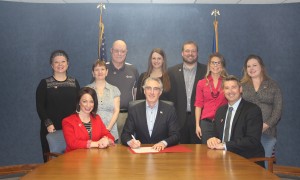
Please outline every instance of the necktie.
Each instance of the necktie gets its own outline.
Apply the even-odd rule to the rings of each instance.
[[[232,114],[233,107],[229,107],[227,117],[225,123],[226,121],[226,124],[223,136],[223,142],[225,142],[229,141],[230,136],[229,138],[230,124],[230,122]]]

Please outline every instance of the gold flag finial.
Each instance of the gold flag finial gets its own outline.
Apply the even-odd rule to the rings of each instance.
[[[213,46],[213,50],[211,51],[215,52],[219,52],[219,48],[218,33],[218,25],[217,16],[220,16],[220,14],[219,10],[215,9],[211,12],[212,17],[213,15],[214,17],[214,21],[213,23],[214,27],[214,31]]]

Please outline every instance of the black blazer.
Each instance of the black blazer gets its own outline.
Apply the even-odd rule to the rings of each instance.
[[[180,138],[178,125],[177,122],[177,117],[175,112],[175,108],[173,106],[159,100],[158,110],[151,137],[150,136],[147,125],[146,112],[146,102],[142,101],[134,105],[128,109],[128,116],[126,121],[122,132],[121,139],[122,144],[127,145],[127,142],[132,139],[131,135],[135,135],[136,139],[139,140],[143,144],[155,144],[163,140],[167,142],[169,146],[175,145],[179,143],[179,138]]]
[[[171,88],[170,92],[168,96],[169,97],[169,101],[173,101],[176,110],[178,121],[180,128],[183,127],[184,124],[186,120],[186,114],[187,100],[185,84],[183,72],[183,63],[176,65],[168,69],[169,77],[170,75]],[[197,68],[196,75],[193,87],[191,98],[191,111],[193,118],[195,115],[195,109],[194,105],[195,101],[196,91],[197,84],[199,80],[203,79],[206,73],[206,65],[197,62]]]
[[[232,129],[231,134],[230,141],[226,143],[227,150],[233,152],[242,156],[246,158],[259,157],[265,157],[264,149],[260,141],[262,133],[263,122],[261,109],[256,105],[243,99],[242,99],[235,114],[232,124]],[[222,140],[224,126],[228,105],[224,105],[217,110],[214,123],[215,134],[211,137],[216,137]]]

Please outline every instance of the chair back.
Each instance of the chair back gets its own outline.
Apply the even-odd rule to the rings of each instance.
[[[53,133],[48,133],[46,137],[49,145],[50,152],[53,153],[64,153],[65,149],[66,149],[66,145],[64,137],[62,130],[57,130]]]
[[[261,162],[264,166],[264,164],[265,160],[268,164],[267,170],[271,172],[272,174],[273,172],[273,164],[276,160],[276,158],[274,157],[257,157],[253,158],[249,158],[249,160],[256,163],[260,165]]]

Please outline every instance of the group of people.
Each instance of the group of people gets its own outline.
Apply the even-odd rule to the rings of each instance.
[[[228,74],[225,68],[225,59],[220,53],[214,53],[209,56],[207,66],[198,62],[198,45],[193,41],[188,41],[183,44],[181,53],[183,62],[168,69],[165,51],[159,48],[153,49],[149,55],[147,71],[140,75],[134,66],[125,62],[127,51],[126,43],[120,39],[113,43],[111,50],[111,61],[107,62],[97,60],[92,67],[93,82],[80,89],[77,80],[67,75],[69,60],[67,54],[61,50],[55,51],[51,54],[50,63],[53,70],[53,75],[41,81],[36,92],[37,111],[41,120],[41,140],[44,153],[50,150],[45,137],[47,133],[52,133],[62,128],[67,146],[66,151],[82,148],[89,148],[93,147],[104,148],[118,142],[136,149],[143,144],[154,144],[153,149],[160,150],[179,143],[184,144],[207,144],[208,148],[215,149],[222,149],[231,151],[247,158],[254,157],[271,156],[276,142],[276,126],[281,117],[282,105],[282,97],[280,89],[276,83],[267,75],[264,63],[258,55],[250,55],[245,62],[241,81],[234,76]]]

